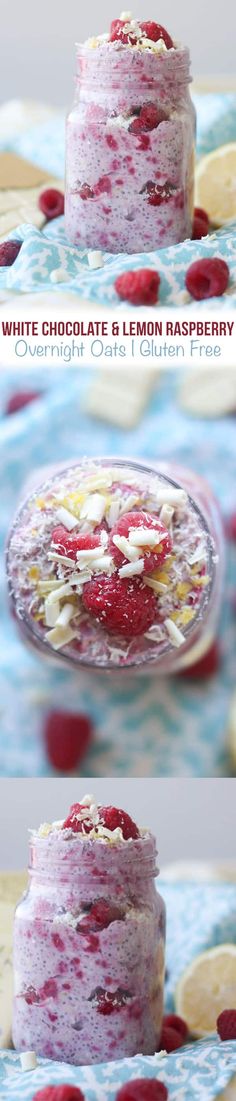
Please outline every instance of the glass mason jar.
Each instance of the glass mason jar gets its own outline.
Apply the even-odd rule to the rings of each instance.
[[[32,1049],[41,1056],[76,1064],[87,1064],[128,1057],[139,1053],[154,1054],[158,1047],[162,1020],[165,942],[165,904],[155,888],[156,862],[155,838],[147,831],[140,838],[110,845],[74,834],[67,840],[63,831],[57,829],[46,837],[33,834],[30,843],[29,872],[29,887],[16,909],[14,932],[14,984],[13,1042],[17,1050]],[[109,903],[111,921],[97,931],[90,930],[89,915],[91,906],[99,900]]]
[[[37,482],[37,488],[23,503],[17,513],[9,536],[7,552],[7,568],[10,605],[24,641],[34,647],[44,657],[73,667],[105,672],[120,672],[123,678],[125,672],[174,674],[197,662],[211,646],[217,631],[221,603],[224,568],[224,542],[222,522],[218,504],[207,482],[199,475],[175,462],[158,463],[157,468],[136,462],[110,459],[82,460],[78,463],[59,469],[43,484]],[[59,562],[59,581],[54,573],[55,563],[51,561],[51,532],[55,527],[55,503],[58,504],[58,494],[72,492],[72,498],[78,484],[83,486],[83,478],[106,478],[108,470],[113,479],[112,486],[120,485],[130,501],[130,493],[137,491],[140,500],[150,501],[150,510],[152,514],[157,487],[163,501],[180,499],[180,513],[177,512],[173,545],[178,561],[174,582],[170,572],[170,595],[174,591],[171,608],[169,604],[168,575],[168,556],[158,574],[159,582],[157,596],[157,622],[147,630],[125,639],[117,633],[109,633],[101,621],[83,611],[77,620],[77,605],[62,640],[58,644],[46,623],[42,604],[52,583],[62,591],[62,610],[67,601],[73,599],[68,583],[71,567],[64,564],[60,555],[52,554]],[[182,627],[180,640],[169,621],[172,615],[175,624],[179,608]],[[203,564],[198,565],[195,554],[191,566],[192,548],[196,545],[203,549]],[[182,513],[181,496],[183,490],[186,504]],[[65,595],[60,586],[66,584]],[[185,598],[187,576],[188,594]]]
[[[189,92],[189,51],[181,46],[157,55],[149,50],[137,51],[125,46],[114,48],[114,43],[107,42],[93,49],[86,43],[77,47],[76,99],[67,121],[66,158],[65,226],[68,240],[81,248],[104,249],[112,253],[121,252],[135,253],[170,246],[192,236],[195,123],[195,111]],[[135,124],[144,108],[151,109],[154,120],[152,129],[136,131]]]

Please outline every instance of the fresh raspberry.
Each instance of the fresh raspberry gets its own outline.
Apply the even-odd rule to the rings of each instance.
[[[80,820],[77,816],[82,811],[84,812],[86,808],[83,804],[76,803],[71,805],[68,817],[64,820],[62,828],[65,829],[70,829],[76,833],[83,833],[88,834],[93,830],[94,826],[89,814],[89,806],[87,809],[88,813],[88,817]]]
[[[80,1088],[72,1084],[65,1084],[59,1085],[49,1085],[36,1092],[33,1097],[33,1101],[85,1101],[84,1096]]]
[[[180,672],[180,676],[185,678],[186,677],[190,679],[204,679],[217,673],[219,669],[221,661],[221,653],[218,641],[216,639],[207,652],[200,659],[190,666]]]
[[[13,394],[12,394],[7,403],[5,409],[5,414],[10,415],[15,413],[19,411],[24,407],[34,401],[38,398],[42,396],[41,391],[17,391]]]
[[[159,1046],[159,1050],[165,1050],[168,1054],[183,1046],[183,1037],[180,1033],[180,1031],[175,1028],[168,1026],[164,1024],[162,1028]]]
[[[168,50],[169,49],[173,48],[173,43],[172,39],[165,28],[163,26],[151,21],[147,21],[139,24],[144,36],[149,39],[155,42],[163,40]]]
[[[89,199],[93,199],[94,197],[94,192],[90,185],[86,183],[82,183],[78,190],[78,193],[81,199],[85,201]]]
[[[206,220],[195,214],[194,215],[192,230],[192,240],[198,240],[204,237],[208,234],[208,228]]]
[[[185,283],[187,290],[195,300],[201,300],[216,296],[222,295],[225,291],[228,285],[229,279],[229,270],[228,266],[224,260],[216,257],[212,258],[205,258],[198,260],[191,264],[186,274]]]
[[[160,282],[160,277],[157,271],[150,269],[141,269],[134,271],[129,271],[125,272],[117,278],[114,285],[116,292],[121,299],[129,301],[133,305],[155,305],[158,300],[158,293]]]
[[[160,123],[166,120],[166,113],[157,108],[155,104],[151,103],[147,103],[142,108],[137,118],[133,119],[129,127],[129,133],[136,133],[152,131],[158,127]]]
[[[133,119],[128,128],[129,132],[130,133],[138,136],[147,129],[151,129],[148,127],[146,127],[140,115]]]
[[[139,143],[137,147],[137,151],[147,151],[150,145],[150,139],[147,134],[143,133],[138,133],[137,136],[139,140]]]
[[[221,1040],[223,1041],[232,1040],[236,1040],[236,1009],[224,1009],[220,1014],[217,1019],[217,1030]]]
[[[159,206],[168,201],[172,197],[175,190],[176,190],[174,186],[170,181],[166,181],[165,185],[159,185],[152,181],[148,181],[142,191],[146,195],[148,203],[153,206]]]
[[[103,929],[108,927],[112,922],[119,920],[123,920],[123,914],[116,905],[113,905],[104,899],[98,899],[91,907],[88,914],[85,915],[78,924],[77,931],[86,934],[92,932],[98,932]]]
[[[109,40],[112,42],[119,41],[126,45],[136,45],[136,39],[135,35],[130,32],[128,28],[128,19],[127,22],[127,29],[125,32],[124,28],[126,25],[123,20],[117,19],[112,21],[110,29],[110,33]]]
[[[226,535],[229,540],[233,542],[236,542],[236,512],[232,513],[230,517],[226,520],[225,529]]]
[[[151,626],[155,619],[157,611],[156,599],[153,591],[138,578],[122,578],[114,576],[99,575],[84,585],[82,599],[83,604],[87,611],[98,619],[107,630],[120,634],[127,638],[131,638],[141,634]]]
[[[39,992],[40,994],[40,999],[55,998],[57,997],[57,985],[54,979],[52,978],[48,978],[50,979],[46,980]]]
[[[94,194],[96,195],[109,194],[111,193],[111,181],[109,175],[103,175],[98,181],[94,189]]]
[[[38,994],[32,986],[28,987],[24,994],[24,999],[27,1005],[29,1005],[38,1004],[40,1001],[40,997],[39,992]]]
[[[134,511],[123,515],[114,526],[111,532],[109,546],[110,552],[117,567],[121,567],[127,560],[125,555],[118,549],[113,541],[113,537],[117,535],[126,537],[128,539],[131,528],[149,528],[151,531],[156,530],[158,535],[160,532],[162,536],[161,542],[157,545],[157,549],[153,548],[149,549],[148,546],[140,548],[140,556],[144,558],[144,573],[148,574],[153,572],[159,566],[163,563],[167,555],[171,553],[172,548],[172,544],[169,533],[159,519],[143,511],[138,512]]]
[[[132,1080],[126,1083],[121,1087],[116,1096],[116,1101],[167,1101],[168,1095],[167,1086],[159,1080],[155,1078],[142,1078]]]
[[[171,1013],[164,1016],[163,1021],[163,1026],[172,1028],[179,1033],[182,1038],[183,1043],[187,1039],[188,1033],[188,1027],[185,1021],[181,1017],[173,1013]]]
[[[99,808],[99,817],[100,823],[110,830],[113,831],[118,828],[121,828],[124,840],[128,840],[131,839],[136,840],[140,835],[138,828],[128,813],[118,808],[111,806]]]
[[[64,214],[64,195],[59,190],[52,188],[48,188],[41,193],[39,197],[38,202],[39,208],[45,216],[48,221],[52,220]]]
[[[50,711],[46,717],[43,730],[43,738],[49,762],[54,768],[63,773],[71,772],[77,767],[83,759],[90,745],[93,734],[93,727],[90,718],[86,714],[58,711]]]
[[[14,239],[0,243],[0,267],[5,267],[12,266],[22,246],[22,242],[18,240],[12,240]]]
[[[210,224],[208,213],[202,208],[196,207],[194,209],[194,216],[198,217],[202,220],[204,220],[207,226],[208,229]]]
[[[94,995],[91,1000],[94,1000],[97,1007],[97,1011],[104,1016],[108,1016],[115,1012],[119,1011],[127,1002],[130,996],[127,992],[119,989],[112,993],[102,989],[103,988],[97,988]]]
[[[56,549],[58,553],[73,558],[76,562],[77,552],[80,551],[91,550],[100,546],[100,533],[96,534],[91,534],[75,533],[75,529],[69,532],[63,525],[59,525],[52,531],[51,538],[51,543]]]

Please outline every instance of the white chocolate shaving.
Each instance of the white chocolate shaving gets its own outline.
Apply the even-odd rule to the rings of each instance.
[[[188,561],[189,565],[193,565],[199,562],[200,563],[205,561],[205,555],[203,546],[199,546],[194,552],[188,559]]]
[[[61,584],[61,586],[55,590],[52,591],[49,595],[47,599],[48,600],[48,604],[53,604],[59,600],[63,597],[67,595],[72,595],[71,584],[68,582],[63,583],[65,584]]]
[[[73,530],[73,528],[78,527],[79,520],[68,510],[63,506],[58,509],[56,514],[57,518],[66,528],[69,531]]]
[[[140,44],[142,49],[151,49],[153,53],[154,52],[159,53],[167,52],[167,47],[163,39],[160,39],[156,42],[155,42],[147,37],[142,37],[141,43]]]
[[[145,634],[144,637],[149,641],[155,641],[159,642],[163,640],[165,636],[164,632],[161,626],[157,624],[153,624],[148,630]]]
[[[161,506],[167,504],[173,506],[174,509],[186,505],[187,501],[187,494],[184,490],[169,486],[164,486],[156,489],[155,495],[156,505]]]
[[[121,13],[119,18],[122,22],[127,23],[131,21],[132,19],[132,12],[128,11],[125,11]]]
[[[167,504],[164,504],[161,509],[160,514],[160,518],[161,524],[162,522],[164,526],[169,529],[174,513],[174,509],[171,505]]]
[[[51,630],[45,633],[45,638],[50,645],[51,645],[53,649],[57,650],[65,646],[77,636],[77,632],[68,625],[68,627],[63,627],[57,625]]]
[[[64,565],[69,566],[74,565],[74,559],[61,555],[57,552],[49,552],[48,555],[48,559],[51,561],[56,561]]]
[[[164,621],[168,633],[172,643],[177,649],[185,642],[185,638],[183,634],[174,622],[174,621],[168,618]]]
[[[78,568],[80,568],[80,562],[82,567],[85,563],[89,563],[93,564],[96,560],[100,558],[101,554],[102,546],[98,545],[100,546],[89,549],[82,550],[77,552],[76,558],[77,560]]]
[[[92,571],[90,570],[84,569],[84,570],[77,574],[73,574],[71,577],[71,584],[75,585],[76,587],[76,591],[81,593],[83,585],[90,581],[92,577]]]
[[[130,541],[124,536],[114,535],[112,539],[113,543],[130,562],[137,561],[139,557],[139,552],[138,548],[130,546]]]
[[[68,272],[67,272],[65,268],[60,267],[56,269],[53,269],[50,273],[50,281],[53,283],[66,283],[70,281],[70,276]]]
[[[74,615],[75,611],[75,606],[69,603],[65,603],[63,607],[59,613],[56,623],[57,626],[67,627]],[[76,618],[78,618],[79,613],[77,609],[76,610],[77,613]]]
[[[74,527],[78,527],[78,519],[76,519],[76,516],[73,516],[73,513],[68,511],[68,509],[64,509],[63,504],[61,509],[57,509],[56,515],[58,520],[66,527],[68,532],[72,532]]]
[[[88,254],[88,261],[89,267],[93,270],[95,270],[103,267],[104,266],[104,262],[102,252],[98,250],[93,250],[95,251],[90,251]]]
[[[119,570],[119,577],[122,578],[126,577],[130,577],[141,574],[144,569],[144,558],[139,558],[137,562],[131,562],[123,566]]]
[[[95,523],[100,523],[102,520],[105,514],[107,503],[107,498],[101,494],[95,493],[96,494],[89,495],[82,506],[81,511],[81,519],[88,519]]]
[[[51,627],[55,627],[60,611],[60,605],[57,599],[53,602],[51,602],[48,596],[45,601],[44,608],[44,612],[45,616],[46,626]]]
[[[167,591],[168,587],[167,585],[153,578],[144,575],[144,578],[145,584],[158,594],[158,593],[163,594]]]
[[[126,513],[133,510],[136,504],[138,504],[140,499],[138,495],[136,494],[129,494],[120,506],[120,514],[121,516]]]
[[[48,823],[42,823],[39,828],[38,832],[38,836],[43,838],[48,836],[52,831],[52,825]]]
[[[61,581],[59,580],[55,580],[52,578],[51,580],[38,582],[38,586],[37,586],[39,594],[42,595],[46,594],[61,587]]]
[[[23,1072],[28,1071],[33,1071],[37,1066],[37,1060],[36,1055],[34,1051],[25,1051],[20,1054],[20,1058],[21,1068]]]
[[[102,556],[94,562],[94,572],[99,572],[112,573],[114,569],[113,561],[112,556],[107,554]]]
[[[129,535],[129,541],[132,546],[147,546],[154,547],[160,543],[163,539],[163,532],[143,527],[138,528],[131,528]]]
[[[86,806],[96,805],[96,803],[95,796],[92,794],[85,794],[85,796],[81,799],[80,800],[80,804]]]
[[[108,511],[107,519],[108,525],[110,529],[114,526],[118,519],[121,511],[120,507],[120,503],[119,499],[114,498],[110,506],[109,513]]]

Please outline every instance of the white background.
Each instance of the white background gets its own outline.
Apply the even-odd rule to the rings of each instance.
[[[87,792],[92,791],[100,802],[116,805],[127,809],[139,825],[149,826],[156,835],[160,866],[169,861],[188,859],[206,860],[235,858],[236,816],[236,780],[220,779],[160,779],[88,779],[0,780],[0,810],[1,818],[0,841],[0,869],[21,869],[27,864],[28,827],[36,827],[43,821],[50,821],[66,816],[71,803],[77,801]]]
[[[95,34],[107,31],[112,18],[120,16],[120,4],[110,0],[87,0],[86,4],[78,0],[0,0],[0,101],[21,96],[46,101],[63,106],[69,106],[73,98],[73,80],[75,53],[75,43]],[[236,0],[207,0],[194,0],[181,0],[178,4],[173,0],[160,0],[158,6],[155,0],[139,0],[132,13],[143,20],[151,18],[165,25],[172,36],[189,45],[192,58],[192,70],[195,76],[200,75],[235,74],[236,18]]]

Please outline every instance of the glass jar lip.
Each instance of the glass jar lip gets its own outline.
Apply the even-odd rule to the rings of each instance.
[[[78,83],[85,86],[93,79],[97,68],[99,85],[101,89],[101,71],[105,84],[114,80],[114,88],[121,93],[120,79],[127,79],[131,90],[133,79],[136,84],[140,78],[140,62],[142,62],[145,70],[145,77],[146,91],[149,87],[155,95],[155,89],[159,92],[159,84],[163,77],[168,81],[168,77],[175,80],[177,86],[189,85],[192,81],[190,52],[188,47],[178,42],[174,48],[159,53],[151,50],[142,51],[133,47],[131,48],[123,44],[116,48],[116,44],[106,41],[95,48],[90,48],[88,41],[83,43],[76,43],[76,60],[78,67],[75,78]],[[117,59],[119,59],[119,80],[117,76]]]
[[[132,459],[105,457],[91,457],[82,458],[62,467],[47,480],[37,485],[34,492],[29,493],[21,503],[16,513],[7,539],[5,560],[9,595],[13,608],[16,604],[9,568],[9,561],[12,535],[17,527],[20,516],[29,502],[41,492],[45,492],[58,478],[78,468],[85,469],[90,466],[115,467],[122,469],[127,468],[145,475],[154,476],[176,488],[182,488],[181,483],[159,469]],[[201,529],[206,532],[208,557],[207,566],[210,571],[210,579],[207,589],[203,589],[198,612],[194,620],[185,627],[185,641],[181,647],[181,657],[185,655],[190,641],[194,645],[198,637],[199,628],[202,624],[215,590],[216,580],[216,554],[214,545],[206,518],[201,509],[188,490],[186,490],[187,497],[191,507],[199,519]],[[156,653],[152,658],[147,652],[147,657],[140,662],[136,660],[127,661],[126,666],[116,666],[111,660],[107,660],[104,666],[89,658],[78,655],[74,657],[62,650],[56,653],[56,659],[76,668],[95,669],[104,673],[109,672],[116,673],[147,668],[159,663],[169,655],[173,655],[173,644],[168,640],[163,644],[160,659]],[[19,615],[19,619],[24,625],[24,631],[29,642],[48,654],[50,658],[55,660],[55,654],[50,645],[37,630],[37,625],[33,624],[28,611],[24,609],[24,614]]]
[[[139,838],[113,844],[109,844],[77,834],[70,833],[57,852],[58,830],[53,831],[46,837],[42,837],[33,829],[29,829],[29,854],[28,869],[29,875],[50,878],[59,875],[68,880],[71,875],[81,881],[86,876],[92,873],[92,878],[97,881],[112,878],[115,873],[113,855],[117,855],[120,871],[123,865],[124,874],[132,874],[133,867],[136,880],[145,876],[152,878],[159,875],[159,869],[157,865],[158,854],[155,835],[147,828]],[[98,873],[94,876],[95,856]]]
[[[150,57],[154,58],[156,62],[164,64],[168,58],[168,63],[176,58],[178,60],[190,60],[190,54],[189,47],[183,43],[177,42],[175,46],[168,50],[159,52],[152,50],[148,50],[142,51],[134,46],[131,47],[122,43],[117,43],[111,42],[107,39],[99,42],[99,45],[92,49],[89,43],[89,39],[83,42],[75,42],[76,56],[87,57],[91,56],[92,64],[98,56],[104,54],[104,60],[108,50],[110,56],[114,55],[115,57],[120,56],[128,59],[130,55],[137,57]]]

